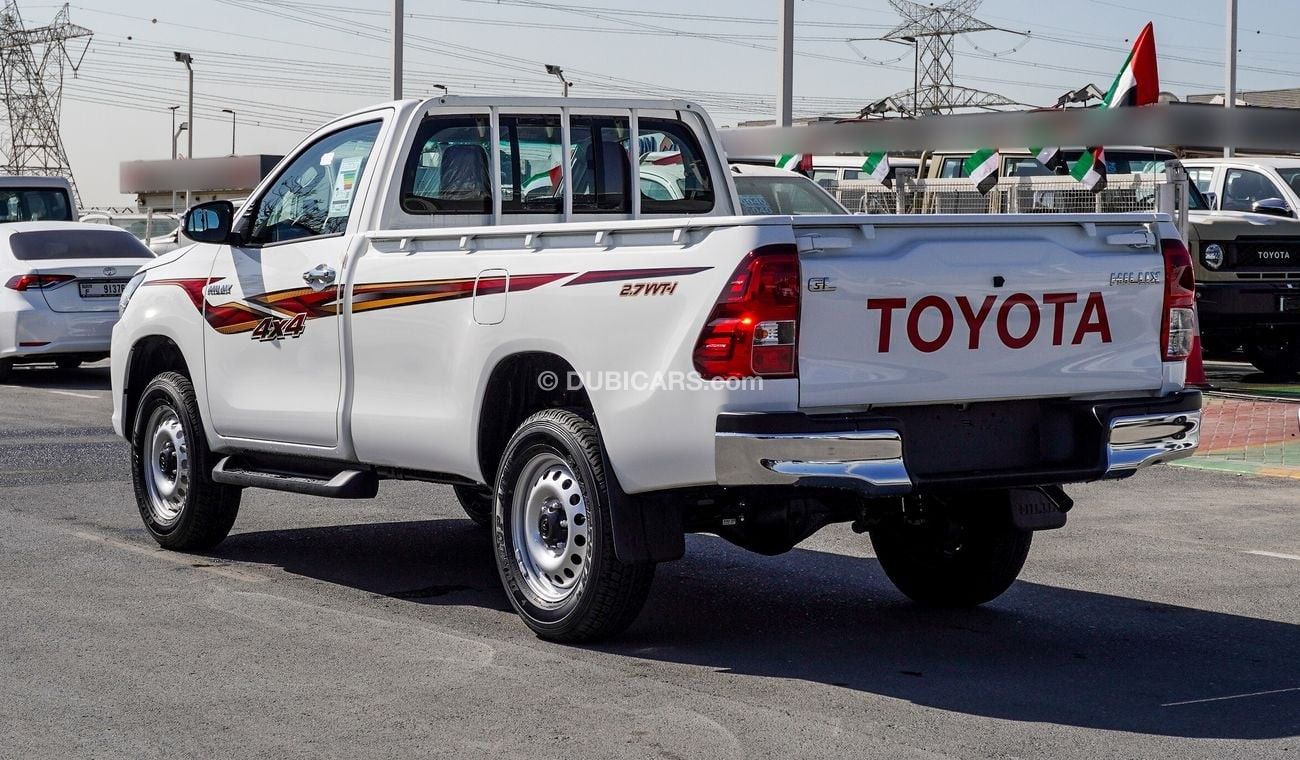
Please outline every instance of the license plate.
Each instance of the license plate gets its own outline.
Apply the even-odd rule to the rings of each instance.
[[[127,284],[126,281],[79,282],[79,293],[82,298],[99,298],[120,297],[124,291]]]
[[[1279,298],[1279,310],[1283,312],[1293,312],[1300,313],[1300,295],[1294,296],[1283,296]]]

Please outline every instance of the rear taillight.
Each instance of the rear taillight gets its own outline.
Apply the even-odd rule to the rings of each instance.
[[[789,245],[771,245],[747,254],[724,287],[695,346],[694,365],[700,375],[709,379],[758,376],[772,378],[797,378],[797,342],[800,296],[799,258],[797,248]]]
[[[1165,274],[1164,302],[1162,312],[1161,342],[1164,361],[1181,361],[1187,359],[1192,349],[1195,331],[1195,285],[1193,264],[1189,251],[1180,239],[1163,239],[1162,246]]]
[[[48,288],[66,282],[74,280],[76,276],[64,274],[26,274],[14,276],[6,282],[5,287],[12,290],[19,291]]]

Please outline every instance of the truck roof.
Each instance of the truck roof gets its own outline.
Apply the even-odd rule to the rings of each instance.
[[[1300,167],[1300,156],[1238,156],[1230,158],[1217,157],[1186,159],[1182,162],[1188,166],[1208,166],[1226,164],[1242,164],[1273,168],[1293,168]]]
[[[71,185],[66,178],[28,175],[1,175],[0,180],[0,186],[12,188],[55,188],[68,189]]]
[[[431,107],[456,107],[479,108],[496,107],[505,109],[516,108],[549,108],[608,109],[686,110],[704,113],[704,109],[692,102],[678,99],[594,98],[521,96],[480,96],[447,95],[425,99],[407,99],[376,104],[341,115],[339,120],[387,106],[399,110],[405,107],[415,107],[421,110]]]

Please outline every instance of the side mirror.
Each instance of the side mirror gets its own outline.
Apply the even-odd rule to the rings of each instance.
[[[1267,198],[1256,202],[1251,206],[1254,213],[1264,214],[1282,217],[1292,217],[1292,214],[1285,201],[1279,198]]]
[[[1216,192],[1208,191],[1203,193],[1208,209],[1213,210],[1218,210],[1218,197]]]
[[[199,204],[189,209],[185,214],[182,226],[184,236],[197,242],[204,243],[224,244],[230,242],[234,213],[234,208],[231,202],[222,200]]]

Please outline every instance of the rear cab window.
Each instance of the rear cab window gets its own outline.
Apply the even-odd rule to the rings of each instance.
[[[125,259],[151,259],[154,255],[142,242],[128,232],[114,229],[79,230],[73,229],[41,230],[15,233],[9,236],[9,246],[15,258],[22,261]]]
[[[583,113],[575,108],[565,120],[559,109],[512,109],[504,106],[496,112],[464,114],[431,112],[422,119],[404,162],[398,195],[398,212],[412,224],[429,224],[428,217],[450,217],[433,224],[467,225],[490,224],[498,208],[503,222],[516,215],[538,221],[562,221],[568,219],[615,216],[628,218],[711,213],[715,208],[716,190],[708,158],[694,130],[683,118],[668,118],[665,111]]]

